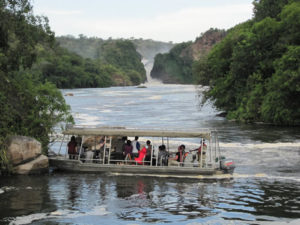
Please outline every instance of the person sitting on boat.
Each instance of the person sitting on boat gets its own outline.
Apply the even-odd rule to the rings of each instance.
[[[124,147],[124,151],[123,153],[125,161],[126,159],[131,160],[132,158],[132,153],[133,147],[130,140],[127,140],[127,141]]]
[[[167,151],[166,152],[166,147],[164,144],[159,146],[158,159],[158,165],[165,166],[169,165],[168,164],[168,155],[169,155]]]
[[[69,159],[77,159],[77,143],[75,137],[76,136],[72,136],[70,142],[68,144],[68,149]]]
[[[134,157],[138,157],[138,152],[140,149],[140,144],[138,140],[140,138],[137,136],[134,137],[136,138],[132,141],[132,145],[133,149],[132,152]]]
[[[178,166],[183,165],[184,155],[184,150],[185,146],[184,145],[180,145],[178,148],[178,152],[177,152],[175,157],[173,158],[169,158],[168,163],[169,166]]]
[[[125,146],[127,141],[127,137],[125,136],[121,137],[123,138],[119,137],[117,138],[116,142],[114,148],[115,146],[115,150],[114,154],[113,159],[118,161],[118,163],[123,160],[124,160],[124,156]]]
[[[145,157],[147,153],[147,148],[144,146],[142,146],[140,152],[139,150],[139,154],[137,158],[136,156],[134,159],[138,164],[142,165],[144,162]]]
[[[103,155],[105,143],[105,139],[106,138],[102,137],[101,138],[98,145],[97,145],[95,150],[94,151],[93,159],[97,159],[96,160],[92,162],[99,163],[99,159],[103,157],[102,155],[101,157],[101,152]]]

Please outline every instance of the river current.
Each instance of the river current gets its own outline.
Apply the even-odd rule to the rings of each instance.
[[[70,106],[77,125],[92,126],[121,126],[135,128],[148,128],[178,130],[197,130],[205,128],[216,129],[219,133],[220,147],[226,157],[233,159],[237,166],[232,180],[215,180],[179,179],[162,177],[108,176],[92,174],[49,173],[48,175],[34,176],[0,177],[0,224],[167,224],[300,224],[300,128],[281,127],[259,124],[246,125],[224,119],[218,116],[219,112],[209,102],[200,108],[198,100],[199,89],[191,85],[146,85],[148,88],[124,87],[62,90],[63,94],[72,93],[74,96],[65,96],[66,101]],[[54,145],[52,150],[57,152],[57,146]]]

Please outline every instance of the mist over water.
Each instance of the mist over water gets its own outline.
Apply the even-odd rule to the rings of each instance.
[[[235,160],[237,166],[233,180],[204,180],[151,177],[107,176],[96,174],[79,174],[51,173],[46,176],[5,177],[0,179],[0,224],[148,224],[279,224],[300,224],[300,134],[298,128],[238,124],[217,116],[220,112],[209,103],[199,109],[197,87],[190,85],[167,85],[146,83],[147,88],[127,87],[117,87],[97,89],[82,89],[62,90],[63,94],[72,92],[75,96],[66,96],[66,101],[71,107],[76,124],[90,126],[121,126],[133,128],[144,128],[178,130],[200,130],[206,128],[218,130],[220,138],[220,146],[225,156]],[[183,140],[187,147],[195,145],[198,140]]]

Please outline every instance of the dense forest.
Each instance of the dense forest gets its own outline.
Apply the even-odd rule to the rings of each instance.
[[[5,151],[5,138],[10,135],[21,135],[33,137],[41,142],[46,153],[49,140],[49,135],[56,124],[60,122],[72,122],[69,106],[67,106],[61,92],[56,88],[54,84],[43,80],[39,71],[36,67],[41,49],[55,49],[55,42],[54,35],[48,24],[47,18],[33,16],[30,1],[26,0],[15,0],[13,1],[5,0],[0,2],[0,98],[0,114],[1,118],[0,123],[0,170],[6,160]]]
[[[59,43],[55,43],[55,46],[51,49],[44,46],[40,46],[39,51],[38,60],[34,67],[34,68],[40,72],[42,81],[49,81],[55,84],[59,88],[77,88],[102,87],[132,85],[137,85],[146,81],[146,73],[142,63],[141,62],[141,57],[132,42],[125,40],[110,40],[101,45],[101,50],[97,51],[98,56],[94,59],[89,58],[85,58],[60,46]]]
[[[101,55],[101,50],[102,50],[101,46],[107,42],[111,42],[114,40],[110,38],[107,40],[97,37],[87,37],[82,34],[77,38],[71,35],[62,36],[56,37],[56,39],[60,46],[85,58],[96,59]],[[175,45],[171,42],[165,42],[157,41],[149,39],[141,39],[143,38],[137,39],[131,38],[130,40],[134,45],[137,51],[141,55],[143,59],[149,60],[153,60],[156,54],[160,52],[167,52]],[[123,40],[129,41],[125,39],[116,39],[119,41],[125,41]]]
[[[193,76],[193,64],[205,56],[213,46],[224,38],[226,34],[225,30],[215,29],[211,28],[200,36],[194,42],[190,42],[182,43],[175,45],[168,53],[160,54],[156,54],[154,64],[151,74],[152,77],[163,81],[163,83],[171,83],[192,84],[196,82]]]
[[[256,0],[254,3],[254,17],[250,20],[240,24],[227,31],[226,37],[210,51],[208,55],[194,64],[194,75],[197,79],[199,84],[205,85],[209,85],[209,89],[205,94],[204,102],[208,99],[213,100],[217,108],[226,111],[228,118],[248,122],[258,121],[280,125],[300,125],[300,119],[300,35],[300,0]]]
[[[187,83],[191,83],[192,79],[192,72],[191,68],[193,60],[188,56],[181,56],[181,52],[193,43],[191,42],[187,42],[178,44],[171,49],[169,53],[159,54],[156,55],[152,71],[151,72],[151,77],[162,80],[165,83],[181,83],[185,84]]]
[[[150,71],[156,54],[168,52],[174,45],[173,43],[169,42],[168,43],[149,39],[137,39],[131,38],[130,40],[120,39],[114,40],[112,39],[104,40],[100,38],[92,37],[87,37],[82,34],[77,38],[71,35],[56,37],[56,39],[60,46],[85,58],[89,58],[89,61],[104,62],[117,68],[121,71],[125,71],[125,75],[128,75],[129,79],[125,80],[122,77],[112,76],[114,83],[113,85],[134,85],[145,82],[144,69],[145,68]],[[138,58],[136,51],[139,53],[142,58]],[[132,44],[134,45],[135,49],[133,48]]]

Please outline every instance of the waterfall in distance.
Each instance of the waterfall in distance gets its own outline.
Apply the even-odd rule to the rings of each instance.
[[[157,54],[163,54],[169,52],[172,47],[174,46],[173,44],[165,43],[158,43],[153,45],[153,42],[151,46],[145,44],[137,47],[137,51],[139,52],[142,57],[142,62],[146,71],[146,76],[147,80],[143,85],[142,83],[143,86],[148,85],[146,86],[153,85],[151,86],[157,85],[161,85],[163,84],[161,80],[153,78],[152,78],[150,74],[154,64],[154,59]]]
[[[147,81],[142,85],[160,85],[163,83],[160,80],[152,78],[150,74],[153,67],[154,62],[153,58],[152,60],[150,59],[151,60],[144,58],[143,57],[142,62],[144,65],[146,72]]]

